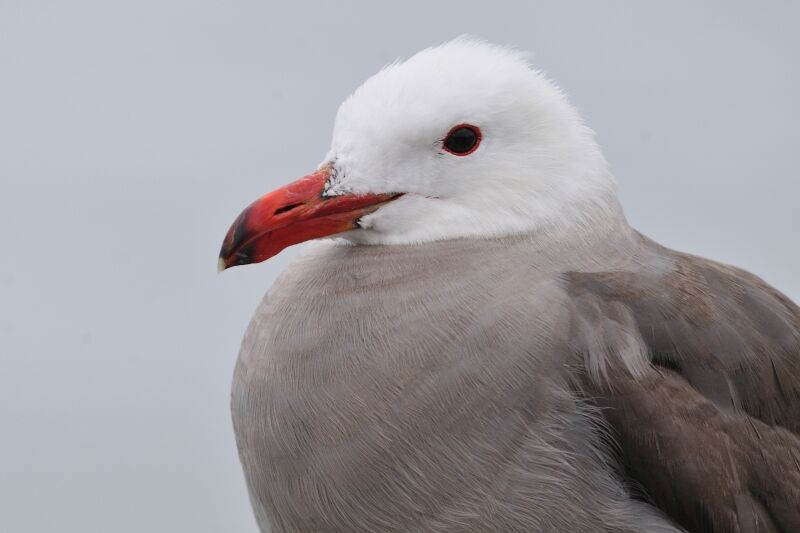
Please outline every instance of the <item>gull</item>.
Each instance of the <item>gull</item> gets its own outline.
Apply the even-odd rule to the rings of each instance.
[[[264,261],[289,246],[315,239],[271,286],[247,329],[236,366],[232,392],[232,414],[239,453],[256,518],[262,532],[676,532],[800,532],[800,308],[755,275],[737,268],[665,248],[630,227],[618,200],[615,182],[593,134],[562,92],[518,51],[461,37],[380,70],[343,102],[336,117],[331,148],[316,171],[257,200],[236,219],[222,243],[220,269]]]

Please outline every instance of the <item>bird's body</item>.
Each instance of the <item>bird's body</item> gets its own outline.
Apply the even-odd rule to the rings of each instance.
[[[616,199],[612,180],[591,135],[557,91],[508,51],[469,41],[456,41],[378,74],[341,107],[332,150],[320,171],[258,200],[239,217],[226,238],[221,256],[222,267],[259,261],[296,242],[340,232],[351,242],[314,244],[279,277],[259,307],[242,344],[233,385],[233,417],[241,459],[259,524],[263,531],[587,532],[704,531],[743,533],[800,531],[800,309],[761,280],[737,269],[663,248],[630,228]],[[469,53],[477,55],[476,65],[502,65],[509,74],[496,92],[478,73],[456,69],[439,81],[436,66]],[[419,96],[455,78],[468,86],[443,119]],[[408,109],[424,135],[404,124],[391,135],[375,129],[398,108]],[[469,108],[471,99],[485,99],[490,112]]]
[[[622,511],[600,491],[612,483],[591,436],[591,419],[583,416],[586,406],[569,391],[567,366],[558,357],[566,346],[569,320],[565,291],[556,278],[566,265],[528,239],[509,239],[483,242],[464,240],[417,246],[320,246],[305,255],[277,281],[258,311],[245,340],[234,381],[233,410],[241,455],[262,523],[272,523],[276,531],[484,531],[490,523],[498,530],[540,530],[543,524],[552,524],[556,531],[586,531],[594,512],[608,508],[611,520]],[[580,501],[583,517],[563,513],[563,500],[568,497]],[[589,250],[562,255],[572,263],[592,264]],[[614,252],[608,264],[626,260]],[[583,457],[583,467],[567,457]]]
[[[715,464],[690,474],[697,484],[714,479],[693,497],[715,499],[731,473],[757,458],[737,456],[735,440],[752,438],[750,423],[779,424],[797,431],[797,413],[779,420],[763,406],[783,406],[773,370],[798,372],[797,341],[800,328],[797,310],[757,283],[715,264],[665,250],[632,231],[617,227],[594,245],[526,236],[486,241],[461,240],[417,246],[318,245],[305,253],[275,284],[257,312],[244,341],[234,382],[233,409],[241,456],[260,523],[281,531],[657,531],[658,511],[631,498],[629,482],[605,433],[602,403],[586,397],[591,387],[626,385],[614,375],[616,365],[627,366],[635,376],[667,387],[681,356],[696,358],[687,382],[697,381],[697,399],[715,410],[703,427],[730,422],[733,434],[683,435],[695,421],[676,420],[668,435],[642,420],[632,440],[663,439],[677,454],[646,474],[678,480],[682,464],[692,464],[691,439],[697,437],[732,462],[719,472]],[[642,328],[651,320],[681,322],[677,335],[709,333],[708,351],[674,354]],[[733,517],[745,498],[770,499],[754,487],[725,501]],[[795,465],[760,459],[750,466],[765,471]],[[800,454],[797,437],[785,434],[786,453]],[[663,280],[651,294],[641,281],[647,277]],[[660,316],[637,317],[635,313],[648,304]],[[647,448],[631,460],[655,458]],[[654,347],[664,369],[651,365]],[[790,468],[786,475],[797,484],[798,472]],[[645,412],[661,405],[638,404]],[[738,333],[754,325],[753,335]],[[763,379],[766,389],[752,388]]]

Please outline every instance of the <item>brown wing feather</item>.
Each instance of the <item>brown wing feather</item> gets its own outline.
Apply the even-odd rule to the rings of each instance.
[[[578,317],[599,313],[612,318],[617,326],[605,335],[617,335],[627,327],[645,346],[650,369],[635,377],[620,359],[608,358],[602,379],[587,373],[582,382],[583,389],[602,409],[619,445],[627,475],[641,485],[650,499],[689,531],[737,532],[800,532],[800,308],[754,275],[731,267],[671,251],[645,240],[645,252],[624,271],[568,274],[567,279]],[[597,320],[577,319],[577,324],[597,324]],[[612,339],[606,339],[607,347],[620,345]],[[631,316],[631,327],[620,315]]]

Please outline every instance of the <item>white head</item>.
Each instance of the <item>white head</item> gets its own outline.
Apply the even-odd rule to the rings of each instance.
[[[592,134],[558,88],[539,72],[531,68],[522,53],[467,38],[459,38],[440,46],[426,49],[406,61],[390,65],[366,81],[341,105],[336,120],[331,148],[319,171],[263,197],[243,212],[226,237],[221,254],[221,267],[262,261],[292,244],[337,233],[353,242],[373,244],[406,244],[456,238],[483,238],[525,233],[560,234],[564,231],[584,231],[624,220],[616,195],[615,184]],[[470,148],[470,133],[480,142],[469,153],[460,154],[447,139],[456,126],[467,127],[466,148]]]
[[[343,234],[352,241],[370,243],[415,243],[459,237],[489,237],[594,224],[598,217],[621,217],[614,182],[592,133],[560,90],[541,73],[531,68],[520,52],[468,38],[459,38],[440,46],[423,50],[405,62],[390,65],[366,81],[339,107],[331,147],[324,161],[335,169],[326,194],[403,192],[405,196],[360,219],[362,229]],[[443,140],[454,125],[468,124],[480,129],[480,145],[471,153],[462,157],[444,150]]]

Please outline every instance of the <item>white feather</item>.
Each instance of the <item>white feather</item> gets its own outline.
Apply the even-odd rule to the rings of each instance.
[[[616,197],[616,186],[592,132],[557,87],[540,72],[530,67],[524,55],[514,50],[463,37],[437,47],[426,49],[404,62],[393,63],[369,79],[342,104],[337,115],[331,148],[324,162],[336,169],[325,194],[384,192],[402,192],[406,195],[362,219],[362,229],[344,234],[349,241],[372,244],[404,244],[465,237],[493,237],[538,231],[552,233],[580,230],[618,221],[623,215]],[[463,122],[480,127],[483,137],[478,150],[467,156],[457,156],[443,150],[442,142],[450,128]]]

